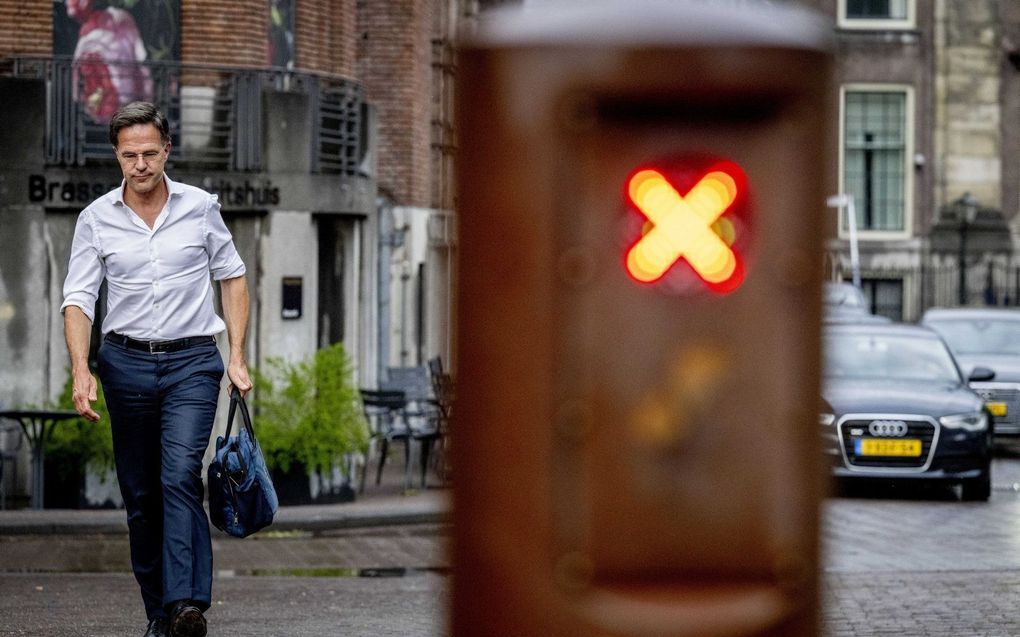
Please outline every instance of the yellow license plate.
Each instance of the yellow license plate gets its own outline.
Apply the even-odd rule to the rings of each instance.
[[[1007,404],[1000,402],[987,402],[986,405],[989,411],[993,416],[1002,417],[1007,415]]]
[[[857,456],[884,456],[907,457],[917,457],[921,455],[922,445],[919,439],[868,439],[859,439],[855,441],[855,451]]]

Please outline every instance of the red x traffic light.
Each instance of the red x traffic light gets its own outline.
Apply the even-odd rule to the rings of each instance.
[[[751,238],[751,209],[746,176],[738,164],[728,161],[694,156],[669,159],[652,163],[633,172],[627,179],[625,195],[630,212],[629,241],[623,265],[631,278],[641,283],[664,285],[668,290],[682,292],[705,288],[722,294],[736,290],[744,280],[746,251]]]

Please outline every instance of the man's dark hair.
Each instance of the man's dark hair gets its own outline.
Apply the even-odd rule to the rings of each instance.
[[[160,134],[161,139],[163,143],[168,143],[170,139],[168,121],[161,111],[153,104],[148,102],[136,101],[119,108],[113,115],[110,121],[109,135],[111,143],[115,148],[118,144],[118,137],[120,130],[137,124],[151,124],[155,125]]]

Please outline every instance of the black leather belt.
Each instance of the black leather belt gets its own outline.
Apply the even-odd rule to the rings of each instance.
[[[203,344],[215,343],[215,338],[211,336],[202,336],[188,337],[164,341],[148,341],[140,340],[116,333],[111,332],[106,335],[105,340],[130,348],[151,353],[167,353],[179,351]]]

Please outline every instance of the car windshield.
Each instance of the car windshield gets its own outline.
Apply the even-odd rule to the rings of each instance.
[[[827,335],[825,339],[825,375],[830,378],[903,380],[917,380],[960,383],[960,377],[951,355],[942,342],[933,338],[925,338],[906,335],[841,333]]]
[[[1020,355],[1020,321],[986,320],[980,319],[945,320],[926,321],[926,325],[940,333],[953,351],[959,355],[972,354],[997,354]]]

